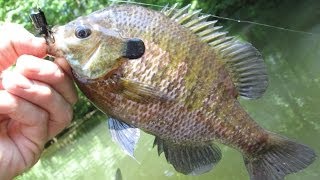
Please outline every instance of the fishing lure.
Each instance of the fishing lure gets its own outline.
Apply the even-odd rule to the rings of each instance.
[[[47,43],[53,43],[55,42],[54,38],[52,34],[51,28],[48,26],[44,12],[39,8],[38,7],[38,12],[32,12],[30,15],[30,17],[33,23],[36,30],[38,31],[39,35],[43,36],[46,39]]]

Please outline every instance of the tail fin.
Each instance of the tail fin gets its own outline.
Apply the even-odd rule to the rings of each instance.
[[[285,175],[297,172],[305,168],[309,165],[315,160],[316,156],[313,150],[306,146],[292,141],[283,137],[274,134],[270,134],[270,144],[269,148],[265,151],[260,153],[253,157],[245,157],[244,159],[246,167],[250,175],[250,180],[283,180]]]

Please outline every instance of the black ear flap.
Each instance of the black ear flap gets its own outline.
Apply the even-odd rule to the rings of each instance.
[[[141,39],[137,38],[131,38],[126,41],[126,48],[123,57],[131,59],[137,59],[143,56],[143,55],[145,51],[145,47],[144,43]]]

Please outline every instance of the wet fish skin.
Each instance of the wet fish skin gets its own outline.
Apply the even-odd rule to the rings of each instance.
[[[258,51],[249,44],[219,38],[218,33],[213,31],[206,36],[204,31],[213,28],[204,21],[191,26],[192,20],[202,19],[196,16],[187,20],[182,19],[192,15],[184,10],[169,9],[162,13],[133,5],[121,5],[107,8],[76,20],[55,30],[55,36],[56,43],[52,44],[49,51],[54,55],[66,57],[73,70],[75,81],[84,94],[101,110],[115,119],[141,129],[148,133],[155,135],[159,153],[164,152],[167,159],[178,171],[187,174],[200,174],[211,170],[221,157],[220,151],[212,142],[217,141],[235,148],[243,153],[247,169],[252,179],[282,179],[287,174],[299,171],[313,162],[315,158],[315,154],[310,148],[274,134],[263,129],[246,113],[237,100],[238,95],[256,99],[261,96],[265,90],[267,81],[265,67]],[[123,54],[126,44],[126,40],[131,38],[138,38],[144,41],[145,47],[145,53],[140,59],[128,60]],[[90,36],[86,39],[77,39],[74,35],[75,29],[80,26],[84,26],[92,31]]]
[[[116,28],[120,30],[123,37],[139,37],[143,39],[147,49],[145,54],[140,61],[123,61],[122,66],[103,77],[94,80],[89,83],[78,83],[79,86],[92,102],[105,112],[110,115],[149,132],[159,137],[179,143],[185,143],[204,142],[209,141],[224,133],[228,135],[233,132],[232,127],[228,128],[229,121],[235,123],[244,124],[244,129],[257,129],[257,124],[253,121],[247,121],[247,116],[243,114],[245,121],[235,122],[244,112],[235,99],[237,92],[231,80],[223,63],[218,61],[207,61],[199,62],[199,59],[213,59],[212,55],[214,53],[206,43],[199,44],[198,38],[193,34],[186,30],[184,32],[177,28],[172,28],[175,25],[173,21],[167,25],[160,23],[168,19],[164,16],[160,16],[161,19],[153,18],[159,13],[151,11],[146,13],[137,14],[132,18],[135,20],[129,20],[132,24],[120,23],[127,21],[121,20],[122,14],[118,17],[120,25]],[[133,97],[121,94],[121,87],[113,87],[119,80],[121,76],[127,79],[135,79],[153,87],[157,87],[157,91],[162,92],[167,96],[168,101],[157,101],[150,103],[142,103],[139,101],[132,101]],[[135,30],[126,28],[128,26],[136,26],[136,21],[140,21],[144,18],[143,22],[154,23],[157,29],[168,29],[161,33],[149,35],[144,35],[144,31]],[[214,131],[211,129],[216,129],[211,123],[207,123],[210,119],[214,119],[216,115],[215,125],[225,123],[224,128],[219,131]],[[190,42],[173,42],[171,37],[176,37],[176,39],[185,39]],[[248,131],[244,131],[236,139],[240,137],[247,137]],[[205,132],[197,131],[193,131],[193,129],[201,129],[201,127],[206,127]],[[253,133],[251,142],[256,142],[257,135]],[[232,112],[231,118],[236,120],[225,120],[229,113]],[[216,114],[212,113],[212,109],[219,110]],[[133,10],[124,8],[124,11],[130,12]],[[260,127],[259,129],[257,134],[263,133]],[[180,69],[174,71],[175,66]],[[187,67],[194,67],[188,71]],[[121,10],[116,10],[120,15]],[[122,111],[131,113],[119,113]],[[147,70],[151,74],[146,74]],[[209,117],[205,117],[207,112]],[[125,120],[130,118],[130,122]],[[158,42],[159,46],[154,42]]]

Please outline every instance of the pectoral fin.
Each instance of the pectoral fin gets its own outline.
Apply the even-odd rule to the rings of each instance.
[[[158,146],[158,150],[159,156],[163,151],[165,154],[165,156],[168,162],[173,165],[176,170],[181,173],[188,175],[199,175],[209,171],[220,161],[221,157],[221,152],[219,148],[214,144],[200,145],[180,145],[168,142],[157,137],[156,138],[153,144]]]
[[[143,101],[141,102],[146,102],[150,101],[155,100],[163,101],[168,100],[168,97],[162,92],[156,88],[150,85],[129,79],[121,78],[120,81],[120,83],[124,90],[123,89],[123,94],[128,98],[134,100]]]
[[[109,118],[108,121],[108,125],[111,133],[112,139],[115,142],[120,145],[121,149],[125,151],[125,153],[126,153],[133,158],[134,158],[134,150],[137,143],[139,139],[140,135],[140,131],[139,129],[125,123],[117,120],[113,118]]]

